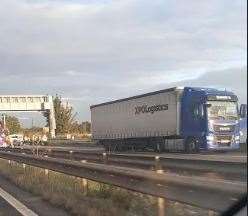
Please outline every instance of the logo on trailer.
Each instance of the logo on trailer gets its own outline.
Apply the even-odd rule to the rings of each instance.
[[[142,113],[149,113],[153,114],[155,112],[168,110],[168,104],[164,104],[160,105],[156,105],[150,106],[144,105],[135,107],[135,115]]]

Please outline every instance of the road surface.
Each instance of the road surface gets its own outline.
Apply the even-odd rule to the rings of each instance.
[[[21,215],[15,208],[10,205],[7,201],[0,197],[0,216],[10,216],[8,215],[15,216],[21,216]]]
[[[37,216],[35,215],[44,216],[68,216],[68,213],[63,210],[64,209],[54,207],[49,203],[45,201],[40,197],[32,194],[19,188],[4,177],[0,175],[0,216],[17,216],[21,215],[30,216]],[[8,202],[12,203],[12,207],[9,203]],[[18,213],[18,212],[18,211],[23,213],[24,214]],[[16,209],[13,207],[15,205]]]

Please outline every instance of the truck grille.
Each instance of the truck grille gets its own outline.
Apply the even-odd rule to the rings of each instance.
[[[216,136],[216,142],[217,142],[219,146],[230,146],[232,141],[232,136]]]
[[[235,128],[235,125],[230,125],[226,126],[220,125],[214,125],[213,128],[214,126],[214,131],[217,132],[224,132],[222,133],[229,132],[234,132]]]

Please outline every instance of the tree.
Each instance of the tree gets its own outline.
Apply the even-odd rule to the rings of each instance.
[[[78,121],[74,121],[71,126],[71,128],[70,132],[72,133],[76,133],[76,134],[80,133],[80,125]]]
[[[74,120],[76,116],[76,113],[74,113],[73,108],[68,104],[70,103],[63,104],[62,100],[60,96],[56,95],[53,100],[54,106],[55,115],[56,125],[56,134],[63,134],[71,132],[71,130],[74,124]],[[45,113],[44,116],[47,117],[47,113]],[[48,117],[47,119],[49,119]]]
[[[17,117],[11,116],[7,116],[6,114],[6,126],[9,131],[10,134],[15,134],[20,132],[21,130],[21,125]]]

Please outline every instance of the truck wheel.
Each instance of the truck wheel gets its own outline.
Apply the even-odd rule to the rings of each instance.
[[[154,145],[154,151],[159,153],[162,152],[162,145],[159,143],[155,144]]]
[[[199,151],[199,142],[196,138],[192,137],[191,137],[187,139],[185,149],[187,153],[194,153]]]

